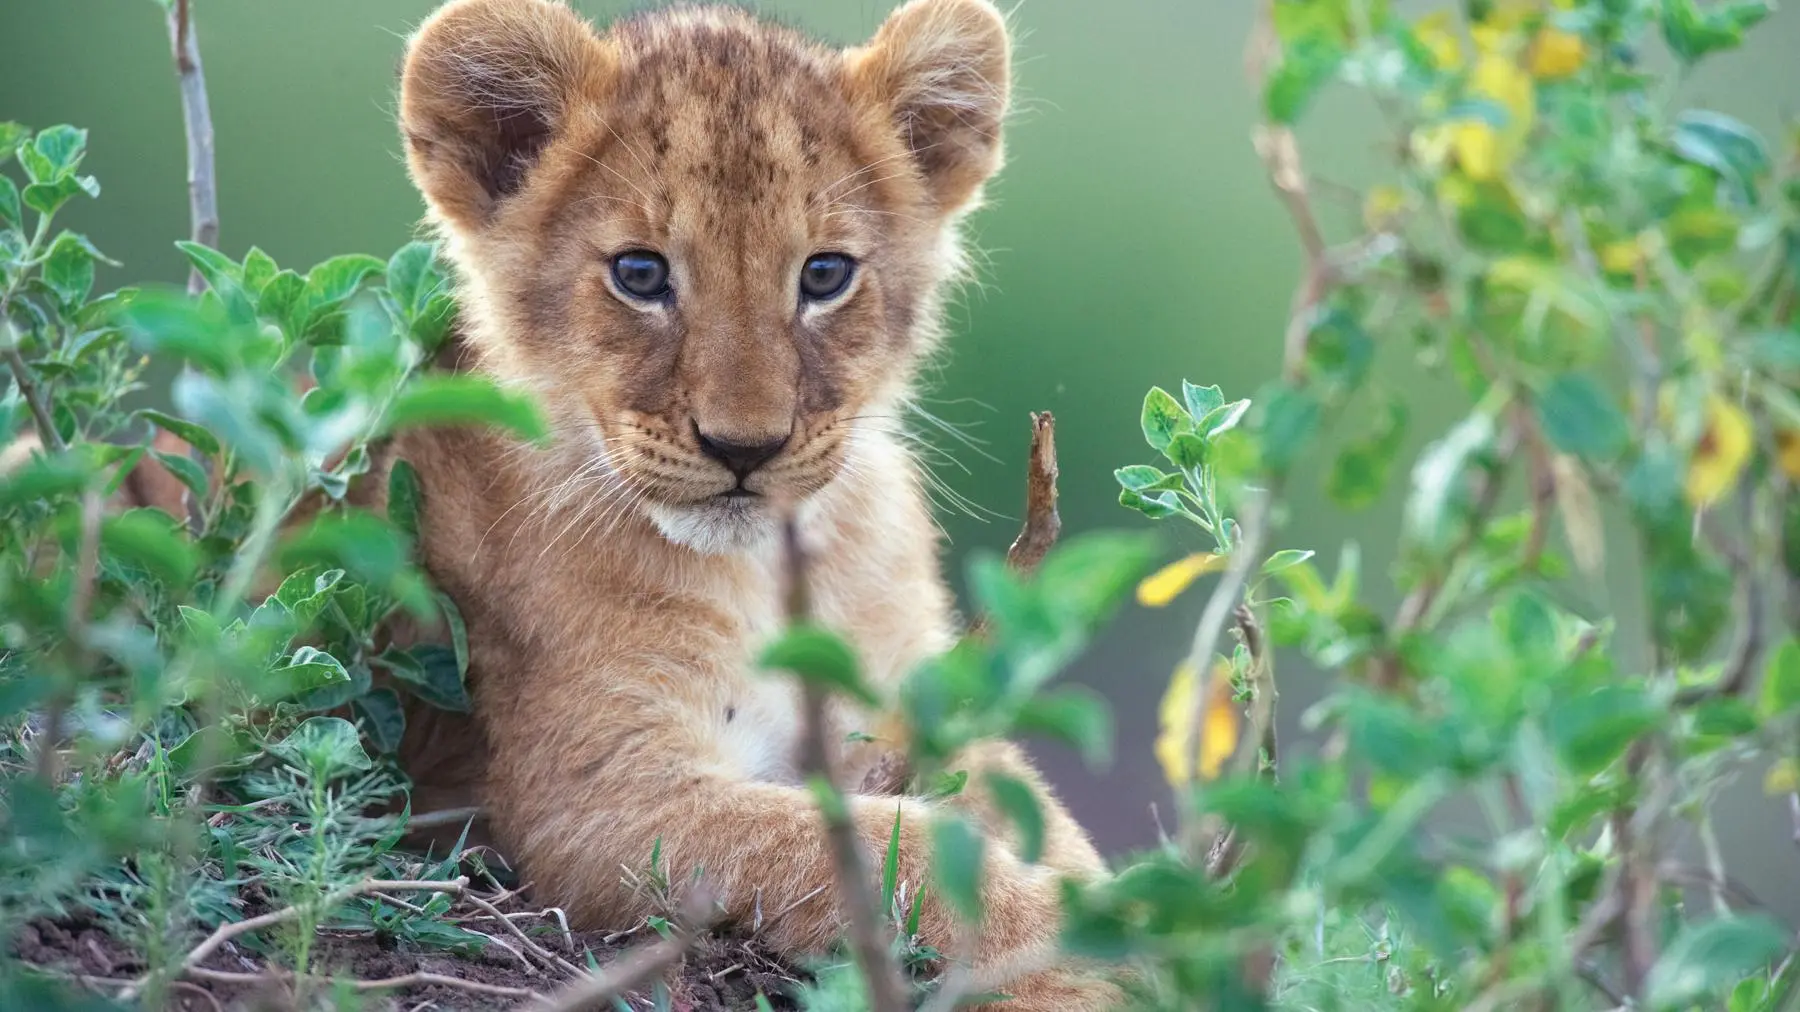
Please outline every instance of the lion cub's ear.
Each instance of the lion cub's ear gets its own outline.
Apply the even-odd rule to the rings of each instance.
[[[608,82],[613,62],[607,47],[580,18],[562,4],[548,0],[454,0],[438,10],[412,35],[402,73],[399,119],[415,184],[441,216],[460,229],[479,230],[502,199],[518,191],[545,145],[558,134],[581,102],[596,100]]]
[[[911,0],[889,16],[870,43],[847,53],[852,88],[885,105],[911,149],[939,207],[945,214],[962,208],[1002,163],[1001,129],[1010,97],[1010,44],[1003,16],[986,0]]]

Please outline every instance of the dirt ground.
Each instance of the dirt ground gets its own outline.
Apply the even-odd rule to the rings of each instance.
[[[486,994],[440,984],[415,985],[384,992],[365,992],[361,1008],[410,1012],[530,1008],[530,992],[544,995],[558,988],[560,980],[498,945],[488,945],[477,959],[382,944],[369,935],[336,935],[322,932],[322,946],[316,962],[322,973],[368,981],[422,972],[516,990],[517,994]],[[729,937],[707,937],[664,977],[675,1012],[736,1012],[753,1009],[759,992],[779,1011],[798,1008],[788,996],[798,976],[763,953],[753,941]],[[16,956],[56,974],[83,980],[96,992],[112,997],[146,968],[138,956],[94,924],[42,921],[27,926],[18,937]],[[273,979],[260,983],[183,982],[170,996],[169,1008],[189,1012],[289,1012],[297,1007],[287,984]],[[602,967],[639,943],[648,932],[607,942],[605,933],[572,933],[575,950],[570,953],[560,930],[535,936],[541,944],[580,966],[589,950]],[[266,967],[256,953],[229,942],[202,964],[210,970],[261,975]],[[654,1008],[649,988],[628,997],[633,1009]]]

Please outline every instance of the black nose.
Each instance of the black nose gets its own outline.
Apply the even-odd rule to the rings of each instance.
[[[779,453],[790,440],[787,435],[775,440],[757,443],[749,443],[708,436],[696,424],[694,431],[700,449],[708,456],[720,462],[730,470],[741,480]]]

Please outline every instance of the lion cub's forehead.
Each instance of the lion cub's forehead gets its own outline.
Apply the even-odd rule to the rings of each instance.
[[[857,133],[857,115],[843,81],[841,55],[785,27],[768,24],[730,8],[685,8],[644,15],[620,23],[609,33],[619,48],[619,74],[601,143],[615,130],[628,143],[620,154],[632,171],[676,192],[719,195],[719,213],[748,206],[773,211],[832,200],[834,189],[870,160]]]

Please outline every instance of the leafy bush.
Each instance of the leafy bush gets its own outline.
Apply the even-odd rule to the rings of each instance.
[[[1157,571],[1153,533],[1097,533],[970,566],[979,630],[884,699],[860,681],[851,651],[794,607],[795,626],[764,658],[805,683],[811,706],[839,692],[897,707],[920,733],[906,762],[920,791],[956,792],[967,780],[948,758],[984,735],[1051,734],[1100,757],[1113,747],[1102,701],[1050,683],[1127,599],[1166,608],[1211,575],[1189,654],[1169,683],[1154,750],[1177,797],[1175,834],[1100,884],[1067,887],[1066,950],[1129,965],[1136,1008],[1790,1008],[1799,995],[1793,937],[1728,875],[1712,812],[1720,787],[1749,772],[1800,810],[1800,644],[1791,637],[1799,562],[1800,190],[1754,130],[1718,111],[1668,109],[1658,48],[1683,68],[1735,46],[1767,11],[1743,0],[1486,0],[1412,19],[1362,0],[1269,0],[1251,47],[1266,120],[1254,139],[1307,258],[1286,334],[1284,374],[1246,400],[1192,382],[1145,397],[1141,428],[1158,462],[1120,468],[1121,504],[1165,525],[1194,525],[1212,544]],[[463,893],[461,851],[438,863],[398,850],[402,694],[463,710],[466,655],[454,609],[408,563],[418,495],[408,467],[396,466],[387,517],[347,503],[383,437],[406,425],[471,422],[542,435],[532,407],[478,380],[425,371],[455,312],[429,246],[328,260],[302,275],[253,250],[240,262],[186,243],[207,290],[197,298],[150,288],[92,295],[97,249],[51,224],[65,202],[96,196],[79,129],[0,127],[0,349],[12,381],[0,403],[0,437],[21,433],[0,474],[0,931],[13,940],[43,919],[82,917],[129,945],[148,971],[108,991],[156,1006],[222,932],[268,950],[303,1002],[345,1001],[315,970],[321,927],[458,951],[488,939],[442,917]],[[846,862],[846,881],[869,885],[849,950],[798,997],[805,1008],[890,1010],[880,963],[927,971],[940,957],[912,938],[923,902],[980,915],[981,838],[970,825],[942,822],[931,884]],[[1292,125],[1334,80],[1371,93],[1399,156],[1347,240],[1331,241],[1315,214]],[[1391,610],[1346,545],[1328,578],[1310,549],[1284,547],[1284,497],[1321,491],[1346,509],[1366,508],[1396,484],[1406,491]],[[1411,422],[1404,397],[1372,368],[1383,340],[1463,391],[1467,410],[1401,470]],[[1299,655],[1331,675],[1328,697],[1305,716],[1322,749],[1284,754],[1275,735],[1277,660]],[[0,960],[0,1007],[81,1007],[81,992],[10,957]],[[1620,572],[1644,593],[1641,635],[1581,602]],[[127,473],[149,460],[183,490],[181,514],[133,504]],[[443,642],[399,652],[382,642],[383,622],[402,613],[441,624]],[[989,782],[1029,853],[1043,821],[1021,784]],[[157,368],[174,370],[172,415],[129,404]],[[1488,825],[1473,836],[1443,832],[1438,816],[1455,800],[1472,801]],[[968,986],[955,970],[919,988],[945,1010]],[[1673,845],[1685,830],[1699,842],[1699,865],[1685,864]],[[817,782],[829,820],[838,788]],[[1307,465],[1332,452],[1317,487]]]

